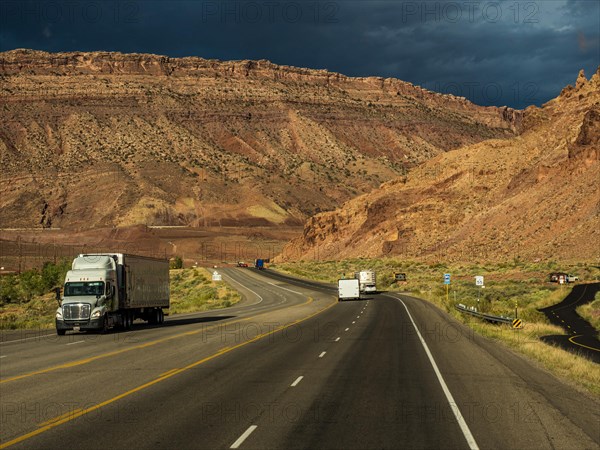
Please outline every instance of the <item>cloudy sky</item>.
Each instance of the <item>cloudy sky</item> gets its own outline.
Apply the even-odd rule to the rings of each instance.
[[[280,0],[233,1],[225,0],[0,0],[0,51],[18,48],[30,48],[49,51],[90,51],[99,50],[153,53],[171,56],[196,56],[219,59],[267,59],[276,63],[311,68],[323,68],[348,75],[395,77],[437,91],[462,95],[479,104],[519,107],[542,103],[556,96],[565,85],[574,83],[579,69],[584,69],[588,77],[595,72],[600,62],[600,2],[596,0],[542,0],[458,1]]]

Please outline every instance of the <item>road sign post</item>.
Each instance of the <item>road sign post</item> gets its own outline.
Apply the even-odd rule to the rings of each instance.
[[[476,286],[480,286],[480,288],[484,288],[484,277],[482,276],[475,276],[475,282]],[[482,291],[478,291],[478,296],[477,301],[478,309],[479,311],[480,296],[480,292]]]
[[[446,287],[446,301],[448,304],[449,298],[449,286],[451,282],[451,274],[447,273],[445,273],[444,276],[444,283]]]

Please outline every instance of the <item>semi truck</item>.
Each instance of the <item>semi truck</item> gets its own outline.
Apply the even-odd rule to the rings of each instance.
[[[354,278],[359,280],[360,291],[363,293],[377,293],[376,284],[376,275],[375,271],[371,270],[364,270],[366,271],[355,272]]]
[[[162,324],[164,320],[164,309],[169,308],[170,302],[169,277],[169,264],[168,260],[118,253],[92,253],[78,255],[73,261],[71,270],[67,272],[61,298],[59,288],[56,295],[60,305],[56,312],[56,329],[58,335],[64,335],[68,330],[81,331],[105,331],[114,327],[130,329],[135,319],[141,319],[151,324]]]
[[[354,278],[355,279],[342,279],[338,280],[338,301],[360,299],[360,295],[359,280]]]
[[[255,262],[255,268],[261,270],[265,269],[265,263],[264,259],[256,259]]]

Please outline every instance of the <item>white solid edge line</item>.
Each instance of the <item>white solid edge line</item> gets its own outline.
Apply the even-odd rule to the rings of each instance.
[[[326,353],[326,351],[323,351],[319,356],[319,358],[322,358]]]
[[[240,282],[236,280],[230,276],[226,275],[230,280],[234,282],[256,295],[260,300],[257,302],[246,306],[252,306],[260,303],[263,301],[263,297],[261,296],[253,290],[246,286]]]
[[[230,449],[237,449],[250,435],[257,427],[257,425],[252,425],[231,445]]]
[[[304,294],[298,291],[297,291],[283,287],[273,283],[269,282],[266,283],[270,285],[271,285],[280,289],[281,289],[294,293],[301,295],[305,295]]]
[[[471,450],[480,450],[476,442],[449,389],[445,382],[439,369],[427,345],[420,332],[407,307],[403,300],[396,298],[398,300],[402,303],[408,315],[422,345],[427,355],[445,395],[455,417]]]
[[[299,376],[291,385],[291,387],[294,387],[298,385],[303,378],[303,376]]]

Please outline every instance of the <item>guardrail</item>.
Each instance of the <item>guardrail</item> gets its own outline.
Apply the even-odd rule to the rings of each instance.
[[[500,323],[513,324],[515,319],[510,317],[502,316],[496,316],[479,312],[478,312],[477,308],[473,307],[468,307],[462,304],[459,304],[454,307],[461,312],[467,314],[469,314],[487,321],[494,323]]]

